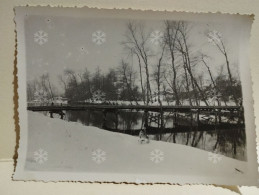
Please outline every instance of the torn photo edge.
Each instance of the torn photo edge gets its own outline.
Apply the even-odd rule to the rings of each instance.
[[[17,67],[18,71],[17,75],[18,79],[18,109],[19,117],[20,135],[17,164],[13,178],[14,180],[53,181],[71,181],[96,182],[135,183],[136,178],[149,178],[150,183],[154,183],[189,184],[211,184],[234,185],[258,185],[258,180],[256,146],[256,138],[252,91],[252,85],[249,62],[249,42],[252,19],[248,16],[244,16],[236,15],[240,20],[245,29],[242,52],[240,59],[240,74],[242,86],[243,98],[243,104],[245,112],[247,152],[246,173],[240,178],[230,178],[232,177],[219,178],[209,175],[205,177],[190,175],[164,175],[140,174],[136,175],[121,173],[122,174],[106,173],[90,173],[84,172],[80,173],[72,172],[54,172],[26,171],[24,168],[26,159],[28,132],[28,119],[27,112],[26,89],[26,46],[25,37],[24,20],[27,15],[50,15],[76,17],[84,17],[89,12],[95,12],[104,17],[125,17],[129,14],[134,18],[148,18],[150,15],[163,18],[168,18],[173,15],[177,20],[207,20],[208,16],[223,15],[218,13],[211,13],[167,12],[151,11],[108,9],[101,9],[84,7],[82,8],[61,8],[39,7],[15,7],[15,18],[17,37]],[[222,14],[227,18],[231,14]]]

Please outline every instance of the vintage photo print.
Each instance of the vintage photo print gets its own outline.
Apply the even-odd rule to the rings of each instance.
[[[15,7],[15,19],[17,36],[18,104],[20,135],[17,164],[13,179],[20,180],[106,182],[194,184],[258,185],[257,173],[254,115],[249,60],[249,41],[252,17],[244,15],[189,13],[81,8]]]

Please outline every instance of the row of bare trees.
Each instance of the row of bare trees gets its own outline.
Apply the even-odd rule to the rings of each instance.
[[[54,97],[57,92],[55,88],[51,83],[50,80],[49,74],[47,73],[40,76],[39,79],[35,79],[29,82],[27,82],[27,100],[30,101],[37,100],[43,102],[41,101],[53,100]]]
[[[196,38],[192,37],[191,30],[188,23],[181,21],[164,21],[162,36],[157,45],[154,52],[154,46],[150,44],[150,33],[147,32],[143,24],[139,24],[135,22],[129,22],[127,25],[127,30],[125,35],[125,39],[122,43],[124,47],[131,55],[136,56],[138,62],[140,82],[141,86],[143,100],[148,105],[150,101],[153,93],[152,90],[156,91],[158,101],[161,105],[160,94],[172,94],[176,105],[182,104],[181,97],[184,93],[188,97],[189,105],[199,105],[202,100],[207,107],[209,105],[208,100],[213,95],[217,101],[219,105],[222,100],[226,103],[228,94],[224,94],[224,89],[218,87],[217,81],[223,82],[219,79],[225,80],[226,87],[230,90],[231,97],[237,105],[241,95],[241,89],[240,82],[232,76],[230,65],[226,48],[221,34],[215,31],[207,33],[205,37],[218,49],[225,59],[225,66],[228,72],[224,75],[218,75],[214,77],[209,64],[205,61],[210,57],[204,54],[192,51],[192,44],[191,40]],[[197,70],[196,66],[201,64],[205,66],[210,79],[210,82],[204,85],[204,75],[196,75],[199,70]],[[155,81],[156,88],[152,87],[152,81]]]
[[[64,96],[71,100],[77,101],[81,101],[92,98],[94,93],[99,90],[104,93],[107,100],[124,100],[138,103],[139,101],[143,101],[147,106],[156,100],[161,106],[165,101],[177,105],[201,105],[201,103],[207,106],[211,105],[211,98],[220,106],[222,101],[226,105],[231,101],[238,105],[242,97],[241,90],[241,85],[239,79],[233,77],[227,49],[224,40],[219,32],[215,31],[211,31],[205,34],[204,38],[208,39],[209,43],[214,45],[225,61],[219,72],[215,73],[211,63],[210,56],[197,50],[193,44],[194,37],[189,23],[181,21],[167,21],[162,22],[162,30],[151,40],[150,33],[143,23],[139,23],[135,21],[131,21],[127,23],[123,41],[121,43],[127,55],[122,57],[118,66],[112,67],[105,75],[98,66],[95,72],[90,72],[86,67],[84,71],[76,72],[71,69],[66,69],[63,74],[58,75],[58,79],[64,90]],[[49,75],[45,74],[40,77],[37,81],[29,82],[27,88],[28,100],[33,100],[39,93],[39,88],[48,99],[52,99],[56,95],[50,82]],[[133,62],[129,64],[129,56]],[[205,80],[209,77],[209,81]]]

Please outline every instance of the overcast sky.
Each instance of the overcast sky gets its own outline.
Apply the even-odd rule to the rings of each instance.
[[[93,18],[79,18],[55,16],[27,16],[25,23],[26,52],[27,66],[27,79],[30,80],[38,77],[44,73],[49,73],[52,83],[59,88],[60,85],[56,76],[62,73],[67,68],[77,71],[83,70],[86,66],[93,73],[98,65],[104,74],[110,68],[118,66],[122,58],[126,57],[125,51],[120,43],[125,39],[126,25],[129,19]],[[193,51],[200,51],[212,57],[209,63],[215,73],[224,62],[224,58],[214,46],[208,43],[205,32],[209,30],[218,30],[223,36],[229,56],[229,60],[236,75],[238,64],[239,41],[241,34],[239,25],[235,23],[214,23],[210,21],[206,22],[190,22],[191,29],[190,40]],[[141,23],[143,23],[147,32],[162,31],[163,27],[163,21],[155,20],[142,20]],[[104,32],[106,41],[102,44],[98,45],[92,41],[92,34],[96,31],[100,31]],[[48,35],[47,42],[40,44],[34,40],[34,34],[41,30]],[[138,65],[136,62],[136,69]]]

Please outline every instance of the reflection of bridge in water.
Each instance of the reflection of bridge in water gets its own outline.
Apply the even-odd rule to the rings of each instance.
[[[102,112],[102,117],[99,122],[102,123],[102,128],[111,131],[124,133],[133,135],[137,135],[141,129],[129,130],[118,130],[118,113],[123,110],[126,111],[140,111],[144,112],[144,126],[148,134],[156,134],[176,132],[204,131],[208,131],[218,129],[234,129],[239,127],[244,126],[244,121],[243,106],[172,106],[132,105],[98,105],[91,104],[87,105],[56,105],[28,106],[27,109],[33,111],[46,111],[50,113],[50,117],[53,117],[53,113],[59,114],[62,120],[65,114],[64,111],[82,111],[87,110],[92,112],[97,111]],[[174,124],[172,128],[165,127],[164,118],[165,113],[172,113],[174,120]],[[115,129],[106,126],[107,118],[107,113],[114,113],[116,119],[115,122]],[[230,119],[236,118],[237,120],[236,124],[230,123],[222,122],[222,117]],[[185,124],[183,126],[182,120],[184,120]],[[156,124],[155,127],[150,124]],[[188,121],[188,124],[185,122]]]

